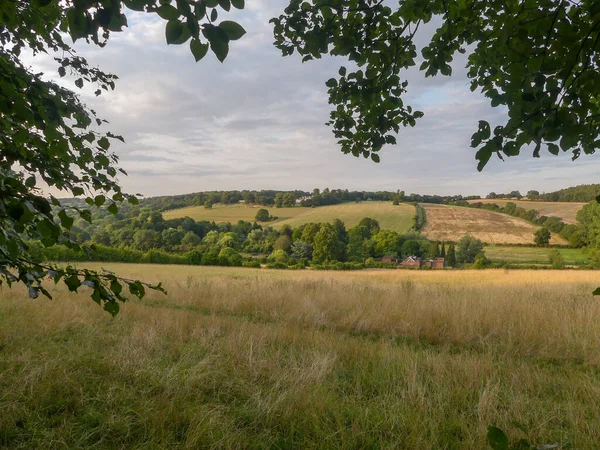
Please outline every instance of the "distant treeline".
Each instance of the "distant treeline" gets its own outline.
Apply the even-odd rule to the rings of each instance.
[[[537,201],[560,202],[592,202],[600,193],[600,184],[590,184],[588,185],[581,185],[567,188],[547,193],[539,193],[539,191],[533,190],[528,191],[526,194],[527,199]],[[512,191],[507,193],[501,193],[491,192],[485,197],[488,199],[500,199],[504,198],[513,199],[520,199],[524,196],[518,191]]]
[[[211,191],[180,195],[145,198],[141,201],[140,205],[160,211],[196,206],[210,207],[216,204],[236,204],[241,202],[251,205],[273,206],[278,207],[291,207],[298,204],[304,207],[313,207],[352,202],[376,201],[418,202],[427,203],[446,204],[462,200],[480,199],[480,196],[469,196],[455,195],[449,196],[410,194],[406,194],[402,191],[352,191],[340,189],[326,189],[315,189],[311,192],[297,190],[289,191],[262,190],[258,191],[251,190]]]

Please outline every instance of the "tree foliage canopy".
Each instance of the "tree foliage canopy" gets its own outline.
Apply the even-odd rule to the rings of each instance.
[[[408,88],[408,82],[402,79],[402,71],[418,64],[426,77],[452,74],[451,63],[459,53],[467,54],[467,67],[471,90],[483,92],[493,107],[505,107],[508,121],[495,127],[482,120],[472,138],[472,146],[477,148],[478,169],[482,170],[494,153],[500,157],[517,155],[524,146],[532,143],[534,156],[538,158],[543,147],[556,156],[560,151],[571,151],[575,159],[582,153],[593,153],[600,145],[598,130],[600,123],[600,73],[599,69],[600,2],[593,0],[404,0],[394,7],[381,0],[291,0],[283,15],[273,19],[276,45],[285,56],[297,52],[307,61],[328,54],[346,58],[357,66],[356,70],[341,67],[338,76],[328,79],[329,101],[334,107],[329,123],[344,152],[379,160],[378,152],[385,143],[396,143],[395,133],[403,126],[413,126],[423,114],[405,103],[402,98]],[[420,26],[431,21],[439,23],[429,43],[419,48],[415,36]]]
[[[115,88],[117,77],[90,66],[85,59],[77,55],[66,40],[68,36],[74,41],[81,39],[102,47],[107,43],[111,32],[117,32],[127,25],[126,8],[156,14],[166,21],[165,32],[167,44],[180,44],[190,40],[190,48],[197,61],[201,59],[210,47],[220,61],[227,55],[229,41],[239,39],[245,32],[242,27],[231,21],[216,22],[219,8],[227,11],[232,7],[243,8],[244,0],[205,0],[201,2],[177,1],[177,9],[168,2],[149,0],[78,0],[61,2],[53,0],[26,0],[0,2],[0,283],[22,282],[28,286],[31,297],[50,294],[42,286],[41,280],[47,276],[57,282],[62,279],[73,292],[83,285],[92,288],[92,298],[113,315],[119,311],[118,301],[125,301],[122,282],[127,284],[132,295],[144,296],[144,284],[138,281],[120,279],[115,274],[42,265],[35,261],[28,252],[28,240],[40,241],[46,246],[62,244],[75,249],[78,245],[71,239],[70,232],[76,217],[91,221],[90,209],[64,206],[53,196],[45,196],[42,188],[51,188],[65,195],[84,196],[88,205],[98,207],[106,204],[111,213],[118,214],[118,203],[126,199],[137,204],[135,197],[122,192],[118,181],[117,156],[110,152],[111,141],[124,138],[100,130],[104,121],[82,103],[77,95],[25,67],[20,59],[22,52],[55,53],[59,76],[73,75],[77,89],[87,84],[95,86],[97,95]],[[145,285],[158,290],[162,287]]]

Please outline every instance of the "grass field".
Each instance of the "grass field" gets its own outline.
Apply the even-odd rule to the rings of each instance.
[[[526,247],[487,246],[486,245],[485,250],[486,256],[495,262],[503,261],[512,263],[535,264],[549,264],[549,254],[553,249],[546,248]],[[558,250],[563,257],[566,265],[581,265],[588,262],[589,258],[581,249],[559,248]]]
[[[540,202],[524,200],[492,199],[482,199],[478,200],[473,200],[469,203],[475,203],[479,202],[486,203],[494,203],[503,207],[508,202],[513,202],[519,207],[527,209],[534,209],[540,212],[540,215],[547,216],[559,217],[566,223],[577,224],[576,216],[577,212],[588,203],[570,202]]]
[[[493,424],[505,429],[515,440],[526,436],[514,424],[522,424],[536,445],[569,442],[574,449],[594,449],[600,441],[600,321],[600,303],[590,292],[599,282],[596,271],[368,271],[355,273],[270,271],[246,269],[102,264],[111,270],[150,281],[165,280],[169,296],[152,293],[142,301],[129,301],[114,321],[87,297],[54,288],[55,300],[29,300],[22,289],[0,290],[0,448],[212,448],[477,449],[485,449],[486,426]]]
[[[286,224],[295,227],[311,222],[319,223],[330,222],[336,219],[342,220],[347,228],[357,225],[365,216],[378,220],[382,229],[404,232],[408,231],[412,225],[412,219],[415,214],[415,209],[412,205],[404,204],[395,206],[388,202],[380,202],[370,201],[358,203],[349,203],[311,208],[300,207],[286,208],[267,208],[271,215],[279,217],[276,221],[268,222],[262,224],[280,228]],[[165,218],[176,218],[188,216],[198,221],[207,220],[218,222],[237,222],[238,220],[253,221],[260,206],[239,205],[215,205],[211,210],[203,207],[191,207],[168,211],[163,214]]]
[[[490,211],[465,207],[461,207],[427,204],[422,204],[426,212],[426,224],[422,231],[429,239],[444,241],[457,241],[465,235],[469,234],[489,244],[533,244],[535,231],[540,228],[524,220],[507,215]],[[566,244],[564,240],[558,236],[552,235],[551,244]]]

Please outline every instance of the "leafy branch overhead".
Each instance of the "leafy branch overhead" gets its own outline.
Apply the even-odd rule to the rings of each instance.
[[[525,146],[532,145],[534,157],[539,157],[543,149],[554,155],[562,151],[571,151],[574,159],[582,153],[590,154],[600,147],[599,133],[600,123],[600,2],[593,0],[572,1],[568,0],[404,0],[395,5],[381,0],[291,0],[283,14],[273,19],[275,44],[285,56],[298,52],[304,62],[327,54],[346,58],[357,66],[357,71],[341,67],[338,75],[327,82],[330,103],[334,106],[329,123],[344,153],[380,159],[376,154],[387,142],[395,145],[400,126],[413,126],[422,113],[405,104],[403,98],[409,83],[401,78],[402,71],[418,64],[425,77],[452,74],[452,63],[458,54],[466,54],[471,90],[483,93],[494,107],[500,107],[508,114],[505,123],[493,127],[482,120],[470,143],[477,149],[478,170],[482,170],[494,153],[500,158],[518,155]],[[438,24],[431,40],[419,49],[415,37],[420,25],[430,23]]]
[[[50,293],[41,285],[44,279],[62,280],[71,291],[85,285],[91,288],[92,298],[114,315],[118,310],[118,302],[125,300],[121,283],[127,284],[130,295],[144,296],[144,284],[134,280],[122,280],[114,275],[86,270],[41,266],[29,253],[29,241],[40,241],[46,248],[59,243],[76,250],[81,247],[71,238],[70,231],[77,217],[91,222],[91,212],[88,208],[63,206],[55,196],[45,194],[44,188],[60,192],[64,196],[83,196],[90,207],[106,206],[108,211],[116,216],[119,212],[118,204],[126,200],[133,204],[138,202],[135,196],[122,192],[118,179],[118,174],[127,175],[123,170],[117,168],[118,158],[110,149],[115,140],[124,141],[122,137],[101,130],[105,122],[83,104],[75,93],[31,71],[22,64],[20,57],[23,52],[54,53],[60,77],[73,76],[76,88],[93,85],[97,96],[114,89],[117,77],[90,66],[85,58],[78,56],[67,41],[68,35],[73,42],[81,39],[101,47],[105,46],[112,32],[118,32],[127,26],[127,11],[132,10],[155,14],[165,20],[167,44],[182,44],[190,40],[190,49],[196,60],[201,60],[210,48],[221,62],[227,56],[230,41],[240,39],[246,32],[239,24],[228,20],[217,22],[220,12],[244,8],[244,0],[178,0],[173,7],[170,1],[140,0],[78,0],[68,1],[48,0],[0,1],[0,284],[25,283],[32,298]],[[145,285],[153,289],[162,290],[161,286]]]

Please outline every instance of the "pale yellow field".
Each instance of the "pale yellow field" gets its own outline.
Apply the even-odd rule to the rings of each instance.
[[[471,200],[470,203],[494,203],[503,207],[508,202],[513,202],[519,207],[527,209],[534,209],[540,212],[541,216],[557,217],[561,218],[566,223],[577,224],[576,216],[577,212],[584,207],[587,203],[573,202],[541,202],[525,200],[495,199],[481,199],[479,200]]]
[[[64,287],[52,288],[55,300],[28,299],[24,288],[0,291],[0,448],[222,448],[226,449],[311,448],[453,449],[458,450],[486,449],[486,426],[495,425],[507,431],[513,444],[525,437],[537,446],[569,442],[572,449],[595,449],[600,441],[600,321],[600,302],[590,293],[600,282],[597,271],[405,271],[377,270],[358,272],[276,271],[250,269],[113,264],[85,264],[89,267],[105,267],[128,277],[165,282],[169,295],[152,292],[145,299],[128,301],[114,320],[88,298],[89,292],[68,293]]]
[[[422,204],[426,212],[426,224],[422,231],[429,239],[444,241],[457,241],[467,234],[471,235],[489,244],[532,244],[534,240],[534,234],[539,227],[521,219],[504,214],[480,209],[440,205]],[[564,240],[556,235],[552,235],[551,244],[565,244]]]
[[[348,228],[357,225],[365,216],[378,220],[382,229],[403,232],[408,231],[412,225],[412,219],[415,214],[415,208],[408,204],[402,204],[395,206],[390,202],[371,202],[349,203],[311,208],[300,207],[286,208],[280,208],[270,207],[266,208],[272,216],[278,216],[277,220],[260,224],[264,226],[271,226],[277,229],[286,224],[295,227],[311,222],[319,223],[330,222],[336,219],[342,220]],[[166,211],[163,215],[166,219],[184,217],[188,216],[198,221],[207,220],[218,222],[230,222],[234,223],[239,220],[254,221],[257,211],[262,207],[239,204],[237,205],[214,205],[212,209],[207,209],[203,207],[192,207]]]

